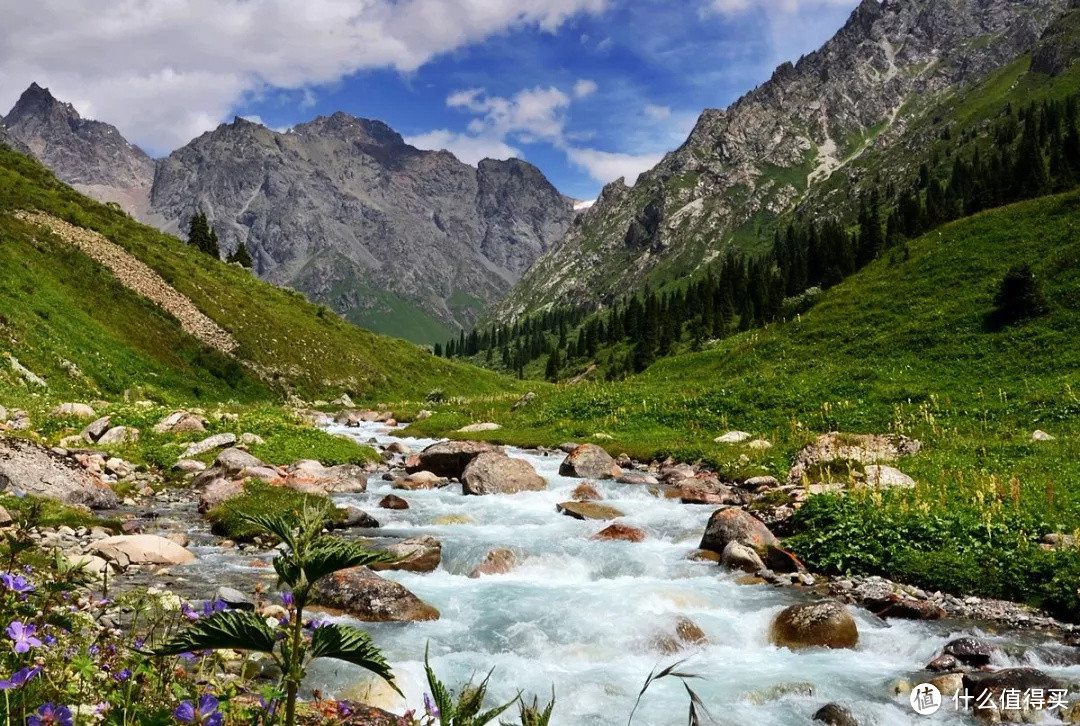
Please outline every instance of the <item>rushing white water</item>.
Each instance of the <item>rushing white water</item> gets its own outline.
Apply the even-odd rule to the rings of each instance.
[[[697,545],[713,508],[654,498],[641,486],[599,482],[607,503],[626,513],[620,521],[644,529],[649,537],[642,543],[590,541],[607,523],[574,520],[555,511],[581,480],[558,475],[561,455],[543,456],[511,449],[507,453],[528,460],[547,481],[548,490],[511,495],[463,496],[459,485],[431,491],[399,492],[410,504],[408,511],[377,510],[376,501],[392,491],[388,482],[371,480],[367,494],[336,498],[372,512],[382,523],[381,536],[433,535],[443,542],[443,564],[433,573],[384,572],[439,609],[442,618],[428,623],[365,624],[391,663],[407,698],[390,710],[420,709],[425,688],[422,657],[429,643],[433,668],[453,688],[494,668],[490,691],[492,701],[513,699],[519,689],[545,700],[554,688],[558,699],[553,723],[592,726],[624,724],[648,672],[686,657],[683,669],[702,676],[690,682],[719,724],[758,725],[810,724],[813,713],[826,702],[837,701],[849,707],[864,724],[969,723],[948,705],[932,718],[916,716],[904,698],[890,698],[892,682],[918,672],[950,638],[973,633],[943,624],[882,620],[856,608],[861,640],[856,650],[815,649],[796,652],[771,646],[765,637],[770,619],[783,607],[806,595],[790,588],[737,585],[735,575],[714,564],[693,563],[685,558]],[[633,723],[648,726],[686,724],[689,699],[682,685],[672,678],[656,682],[645,695]],[[651,642],[659,635],[671,634],[678,616],[690,617],[708,636],[708,644],[671,656],[662,655]],[[365,677],[359,667],[318,660],[308,681],[331,695]],[[519,564],[507,574],[470,579],[468,574],[492,548],[512,548]],[[332,427],[332,432],[387,444],[398,439],[378,434],[381,423],[352,428]],[[467,517],[468,524],[434,525],[433,521],[450,514]],[[1080,668],[1046,669],[1059,675],[1080,676]],[[403,439],[416,451],[432,441]]]

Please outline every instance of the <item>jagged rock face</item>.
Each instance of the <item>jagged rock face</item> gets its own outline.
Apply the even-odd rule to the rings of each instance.
[[[260,276],[298,289],[360,323],[381,305],[413,305],[445,325],[471,324],[483,303],[500,298],[527,268],[565,232],[573,216],[572,201],[560,195],[535,167],[519,160],[481,162],[478,169],[463,163],[447,152],[418,151],[385,124],[336,113],[279,133],[241,119],[203,135],[159,162],[152,195],[152,209],[166,221],[168,231],[181,231],[197,208],[208,214],[226,251],[246,242]]]
[[[145,218],[154,171],[154,161],[142,150],[126,141],[115,127],[98,121],[83,119],[70,104],[58,101],[48,90],[33,83],[22,95],[3,121],[7,134],[53,171],[60,179],[84,193],[101,201],[119,203],[136,217]]]
[[[818,51],[777,68],[771,79],[724,110],[705,110],[685,143],[642,176],[631,190],[620,180],[606,187],[595,205],[577,220],[565,239],[535,265],[506,299],[492,309],[491,317],[499,322],[565,302],[605,303],[637,288],[659,269],[686,274],[714,260],[742,227],[754,220],[791,211],[831,175],[867,150],[893,143],[930,101],[980,79],[1029,50],[1066,6],[1069,0],[885,0],[863,0],[842,29]]]

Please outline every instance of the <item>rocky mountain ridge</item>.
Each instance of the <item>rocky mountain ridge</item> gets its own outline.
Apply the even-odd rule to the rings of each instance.
[[[858,175],[848,164],[870,150],[884,148],[902,138],[934,100],[957,92],[1029,51],[1068,4],[1066,0],[961,0],[949,3],[914,0],[863,0],[837,34],[818,51],[778,67],[770,79],[726,108],[705,110],[684,144],[643,175],[632,189],[619,180],[607,186],[594,206],[582,215],[563,241],[535,265],[509,296],[492,308],[490,317],[499,322],[567,302],[602,305],[648,282],[663,282],[690,274],[718,258],[729,246],[752,251],[772,242],[761,230],[815,195],[836,173]]]
[[[135,216],[141,218],[147,215],[147,204],[154,173],[154,160],[142,150],[126,141],[114,126],[98,121],[82,118],[72,105],[56,100],[49,91],[33,82],[2,121],[3,134],[19,143],[11,145],[17,150],[27,151],[44,163],[62,180],[80,191],[101,201],[118,203]]]
[[[181,236],[197,210],[207,214],[226,252],[246,243],[261,277],[301,291],[365,327],[422,342],[438,341],[473,323],[488,303],[503,296],[531,264],[565,233],[574,215],[574,201],[561,195],[535,166],[520,160],[483,160],[474,168],[447,152],[417,150],[386,124],[339,113],[301,124],[283,134],[240,118],[202,135],[158,162],[127,142],[112,125],[82,119],[72,106],[33,83],[0,126],[7,137],[47,165],[64,181],[99,200],[117,202],[138,219]]]

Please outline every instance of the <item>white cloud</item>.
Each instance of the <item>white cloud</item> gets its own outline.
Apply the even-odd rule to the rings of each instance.
[[[474,88],[454,92],[447,99],[447,106],[468,111],[480,115],[469,123],[468,129],[473,135],[497,138],[514,137],[523,143],[533,143],[540,141],[556,142],[561,140],[566,122],[565,112],[571,102],[569,95],[554,87],[537,87],[520,91],[511,98],[487,95],[484,89]]]
[[[671,116],[671,108],[667,106],[652,104],[646,104],[643,110],[646,117],[647,117],[653,120],[662,120]]]
[[[654,166],[662,159],[663,153],[637,155],[582,148],[565,148],[568,159],[572,164],[583,169],[596,181],[606,183],[622,177],[631,186],[636,183],[638,175]]]
[[[573,90],[574,97],[580,99],[585,98],[595,93],[598,89],[598,84],[594,81],[587,79],[580,79],[575,84]]]
[[[835,6],[839,7],[851,5],[851,0],[710,0],[703,8],[707,15],[709,11],[728,16],[738,15],[754,9],[759,9],[767,11],[779,11],[784,13],[793,14],[805,9],[826,6]]]
[[[443,150],[449,151],[460,160],[471,165],[475,165],[484,158],[505,159],[521,156],[521,152],[498,138],[470,136],[445,129],[438,129],[426,133],[405,138],[406,142],[420,149]]]
[[[117,0],[105,13],[99,4],[77,0],[36,0],[22,3],[0,23],[0,106],[9,107],[32,79],[49,88],[60,98],[71,100],[82,113],[115,123],[128,138],[155,151],[166,151],[215,126],[245,95],[261,93],[268,87],[300,89],[337,80],[350,73],[369,68],[390,68],[409,73],[437,56],[513,28],[531,26],[552,32],[574,14],[602,12],[609,0],[368,0],[360,3],[350,0],[161,0]],[[300,105],[310,105],[314,96],[302,95]]]

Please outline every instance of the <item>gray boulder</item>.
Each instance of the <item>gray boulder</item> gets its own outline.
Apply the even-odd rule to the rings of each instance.
[[[477,456],[486,452],[502,451],[499,447],[487,442],[477,441],[444,441],[430,445],[408,461],[406,465],[406,472],[411,474],[420,471],[428,471],[444,478],[460,478],[468,464]]]
[[[263,462],[246,451],[235,448],[228,448],[221,452],[215,460],[215,464],[223,473],[227,477],[233,477],[250,468],[259,468],[264,466]]]
[[[29,441],[0,437],[0,491],[17,492],[56,499],[68,505],[82,505],[95,509],[108,509],[118,506],[118,498],[110,488],[65,457],[61,457]]]
[[[529,463],[521,459],[512,458],[500,452],[487,452],[479,455],[470,462],[462,473],[463,493],[475,495],[498,494],[510,494],[525,491],[534,491],[546,489],[546,481],[538,475]]]
[[[593,444],[584,444],[574,448],[567,456],[562,463],[559,470],[559,475],[595,479],[611,479],[621,477],[623,472],[612,457],[600,446]]]

